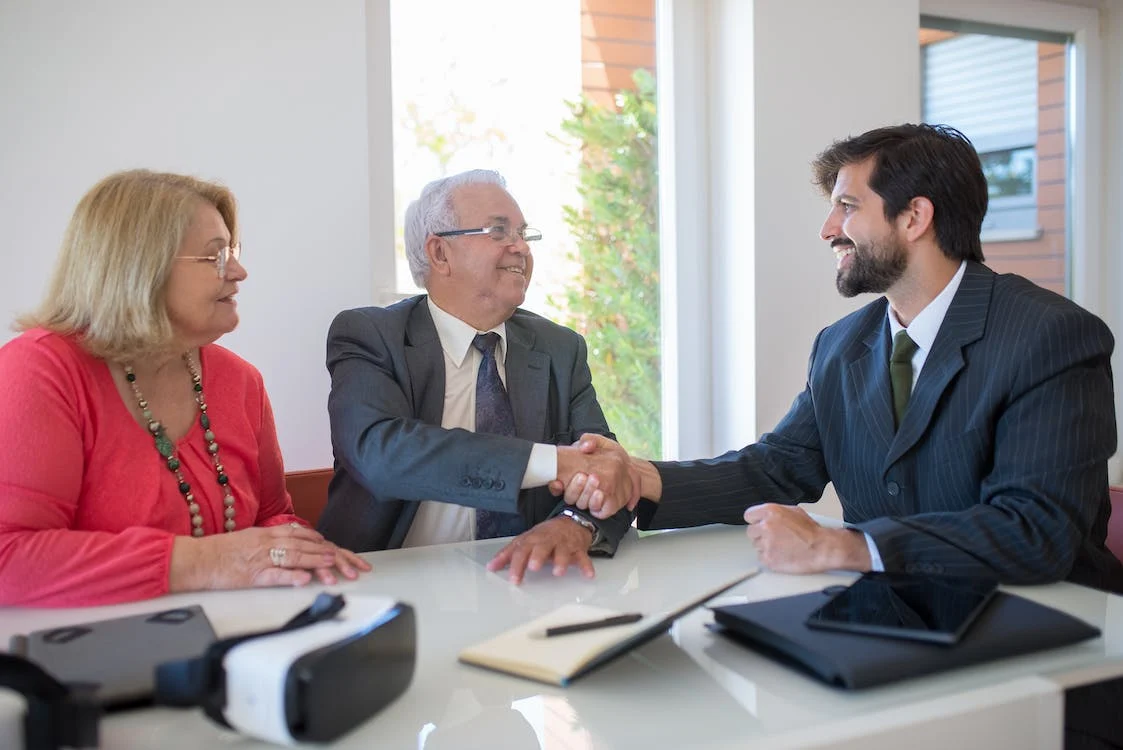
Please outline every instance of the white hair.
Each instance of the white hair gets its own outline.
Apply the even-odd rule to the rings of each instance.
[[[480,184],[493,184],[506,189],[506,180],[495,170],[474,169],[432,181],[423,188],[419,198],[410,203],[405,212],[404,239],[405,252],[414,282],[421,287],[426,286],[430,268],[424,245],[428,237],[433,233],[458,229],[458,221],[453,204],[454,193],[461,187]]]

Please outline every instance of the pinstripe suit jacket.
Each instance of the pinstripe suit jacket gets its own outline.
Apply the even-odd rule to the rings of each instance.
[[[1014,275],[997,275],[981,264],[970,262],[923,367],[899,429],[895,431],[888,366],[891,345],[884,297],[821,331],[813,347],[806,386],[778,426],[753,445],[710,460],[657,464],[664,485],[660,504],[641,503],[639,528],[669,528],[719,522],[740,524],[745,507],[762,502],[796,503],[818,500],[827,482],[834,482],[848,523],[873,536],[887,571],[994,576],[1007,583],[1041,583],[1065,579],[1123,593],[1123,565],[1104,547],[1109,506],[1107,461],[1117,446],[1110,358],[1114,339],[1104,323],[1072,302]]]
[[[444,354],[424,294],[386,307],[368,307],[340,312],[330,327],[327,344],[327,366],[333,380],[328,404],[336,469],[318,528],[330,541],[357,552],[401,547],[422,500],[438,500],[481,509],[520,513],[531,527],[566,507],[544,487],[519,491],[534,441],[567,446],[586,432],[612,436],[593,389],[584,340],[578,334],[537,315],[518,309],[507,322],[506,382],[515,418],[517,438],[441,428],[445,394]],[[591,552],[612,554],[631,523],[631,514],[625,511],[598,522],[604,537]]]

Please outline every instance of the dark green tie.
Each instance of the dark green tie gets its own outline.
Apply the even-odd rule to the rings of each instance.
[[[912,358],[919,346],[909,337],[906,330],[902,329],[895,336],[889,365],[895,417],[895,424],[899,427],[907,407],[911,392],[913,380]]]

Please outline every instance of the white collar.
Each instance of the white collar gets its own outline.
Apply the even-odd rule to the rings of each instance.
[[[952,301],[965,273],[966,261],[962,261],[957,272],[941,292],[917,315],[906,329],[899,321],[891,305],[887,305],[887,314],[890,326],[891,340],[901,330],[907,330],[909,336],[921,350],[930,351]]]
[[[496,353],[497,364],[502,365],[505,361],[506,340],[505,321],[489,331],[478,331],[472,326],[437,306],[431,297],[427,296],[426,300],[444,352],[458,369],[461,366],[471,347],[475,336],[479,333],[495,332],[501,337]]]

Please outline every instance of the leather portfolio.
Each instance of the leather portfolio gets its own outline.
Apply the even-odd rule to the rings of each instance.
[[[714,608],[714,630],[772,658],[799,669],[831,685],[847,689],[861,689],[956,668],[1078,643],[1101,635],[1099,629],[1073,616],[1009,593],[998,592],[964,637],[953,646],[869,635],[816,630],[805,625],[808,616],[829,598],[829,593],[815,592],[756,602]]]

